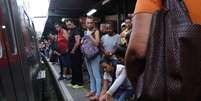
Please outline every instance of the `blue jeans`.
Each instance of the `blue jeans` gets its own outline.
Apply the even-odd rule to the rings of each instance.
[[[122,92],[120,96],[116,96],[114,97],[114,101],[125,101],[126,98],[131,97],[134,93],[135,92],[131,89],[127,90],[126,90]]]
[[[87,68],[90,78],[90,92],[93,92],[97,95],[95,96],[100,96],[101,90],[101,81],[100,66],[100,60],[101,58],[99,54],[98,56],[92,59],[89,59],[85,58],[85,61]]]

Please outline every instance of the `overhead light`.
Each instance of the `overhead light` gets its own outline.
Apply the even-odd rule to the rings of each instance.
[[[2,25],[2,29],[6,29],[6,26],[4,25]]]
[[[87,13],[87,16],[91,16],[98,11],[95,9],[93,9],[91,10]]]
[[[102,3],[102,5],[104,5],[112,0],[104,0]]]
[[[62,18],[61,21],[63,22],[67,19],[64,18]]]

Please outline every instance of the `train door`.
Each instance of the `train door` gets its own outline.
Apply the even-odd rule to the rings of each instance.
[[[25,87],[27,91],[27,95],[29,99],[29,101],[35,101],[33,100],[39,101],[41,93],[39,90],[40,90],[42,83],[37,78],[39,70],[40,70],[39,57],[35,56],[38,54],[36,47],[35,48],[36,44],[35,42],[36,40],[36,33],[35,33],[30,19],[27,13],[23,7],[15,1],[18,1],[16,0],[9,0],[11,5],[11,10],[13,13],[13,18],[14,26],[16,30],[15,34],[17,35],[17,41],[19,45],[18,50],[23,54],[20,54],[20,58],[22,66],[21,68],[22,72],[23,76],[24,74]],[[36,88],[38,89],[35,89]]]
[[[34,101],[35,98],[34,97],[32,85],[32,77],[33,73],[37,75],[34,71],[36,71],[37,70],[33,70],[35,63],[31,61],[32,62],[27,62],[30,61],[30,58],[27,58],[32,56],[31,44],[27,45],[24,43],[30,43],[30,40],[28,40],[24,39],[24,35],[28,36],[27,37],[31,36],[29,32],[25,30],[28,28],[30,28],[30,25],[25,25],[24,22],[26,21],[24,17],[25,10],[24,12],[24,10],[21,6],[17,5],[17,4],[16,0],[8,0],[10,1],[11,9],[13,16],[13,23],[15,28],[15,33],[17,36],[17,41],[19,46],[18,49],[19,50],[21,54],[19,55],[21,62],[21,64],[22,66],[18,68],[21,69],[23,77],[24,77],[25,86],[27,97],[29,100],[30,101]],[[28,15],[27,14],[26,19],[28,19]],[[20,62],[19,60],[18,62]]]
[[[5,53],[6,57],[5,58],[7,61],[4,62],[8,64],[7,67],[8,69],[9,67],[9,74],[7,74],[11,79],[9,85],[11,86],[12,84],[12,89],[14,90],[8,90],[9,87],[7,86],[3,87],[5,94],[7,94],[14,93],[15,97],[7,97],[7,96],[5,97],[9,100],[7,101],[29,101],[27,97],[28,96],[25,87],[24,77],[22,71],[22,66],[20,61],[19,54],[21,54],[18,50],[18,48],[16,40],[15,32],[12,15],[12,12],[10,8],[10,4],[9,0],[0,0],[1,10],[2,10],[1,19],[0,19],[2,23],[2,39],[4,40],[4,44],[2,46],[4,45],[5,46],[3,49],[5,48]],[[3,80],[0,81],[4,82]],[[2,72],[1,75],[3,75]],[[15,100],[14,98],[16,98]]]
[[[5,25],[1,22],[2,20],[1,15],[2,17],[2,13],[1,10],[2,10],[0,7],[0,27],[1,25],[0,30],[0,101],[16,101],[16,95],[15,95],[13,83],[12,78],[10,72],[9,64],[8,60],[7,53],[5,45],[6,43],[4,39],[3,38],[3,34],[5,30]]]
[[[0,3],[0,101],[16,101],[16,97],[14,89],[13,80],[11,79],[13,79],[11,75],[8,59],[6,44],[8,44],[4,39],[4,38],[3,34],[6,33],[6,29],[7,25],[6,21],[4,20],[5,14],[4,16],[5,8],[3,1],[1,0]]]

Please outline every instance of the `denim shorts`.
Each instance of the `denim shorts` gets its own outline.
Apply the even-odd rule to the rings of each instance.
[[[61,53],[60,60],[61,58],[61,62],[63,66],[63,67],[68,68],[72,67],[71,66],[70,54],[66,53],[62,54]]]

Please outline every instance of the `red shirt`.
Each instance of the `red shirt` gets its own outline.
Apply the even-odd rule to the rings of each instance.
[[[66,53],[68,49],[68,41],[63,35],[63,30],[65,29],[60,29],[62,30],[58,32],[58,49],[61,54],[64,53]]]

